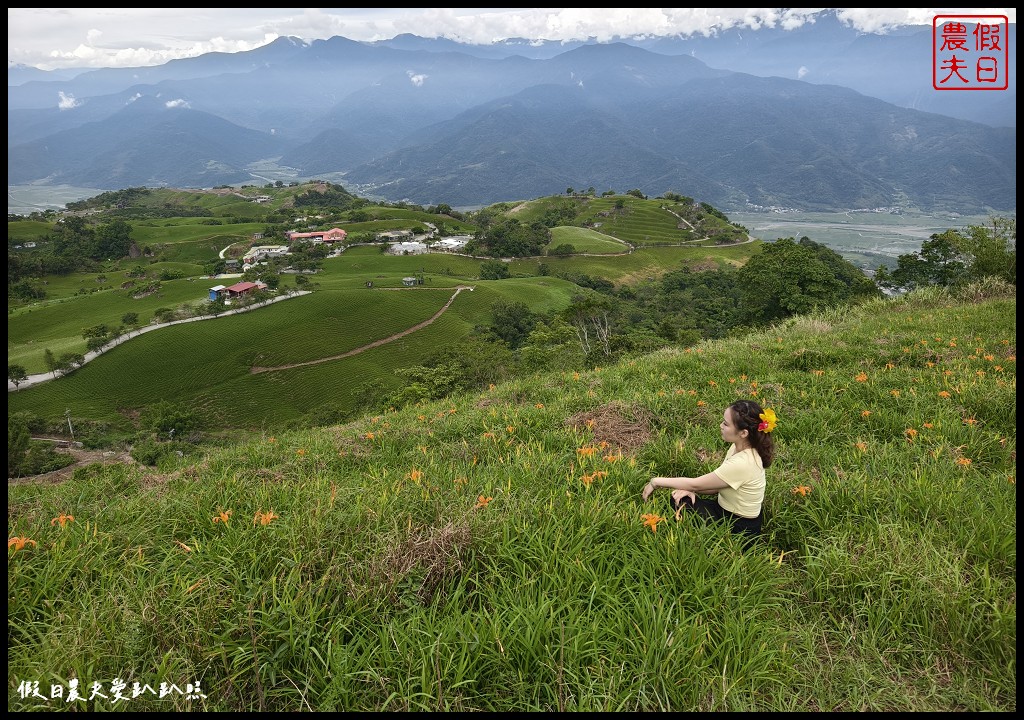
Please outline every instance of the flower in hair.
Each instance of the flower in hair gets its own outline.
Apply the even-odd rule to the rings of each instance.
[[[766,408],[759,416],[761,420],[758,426],[758,430],[762,432],[769,433],[775,429],[778,421],[776,414],[772,409]]]

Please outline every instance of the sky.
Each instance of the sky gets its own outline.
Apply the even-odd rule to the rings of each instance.
[[[777,27],[792,29],[810,21],[819,8],[343,8],[126,8],[8,8],[8,65],[22,64],[44,69],[148,66],[211,52],[240,52],[264,45],[281,36],[295,36],[307,41],[338,36],[360,41],[386,40],[404,32],[482,45],[506,38],[565,41],[593,39],[603,42],[625,37],[707,34],[737,26],[746,28]],[[879,9],[837,9],[839,17],[863,32],[884,32],[891,27],[910,24],[930,25],[935,14],[1005,15],[1015,24],[1015,8],[887,8]]]

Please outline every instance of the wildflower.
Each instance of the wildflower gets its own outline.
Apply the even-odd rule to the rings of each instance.
[[[414,482],[418,482],[423,478],[423,473],[417,469],[413,469],[410,474],[410,479]]]
[[[980,369],[976,371],[976,373],[979,377],[983,377],[987,374],[986,373],[984,370],[980,370]]]
[[[542,403],[536,403],[535,406],[535,408],[540,409],[544,408],[544,404]]]
[[[417,416],[418,418],[418,420],[422,421],[426,420],[426,416],[421,414]]]
[[[371,424],[376,424],[379,420],[379,416],[375,416],[371,418]]]
[[[944,370],[943,374],[948,377],[954,374],[954,371],[947,369],[948,370]]]
[[[608,454],[603,456],[603,459],[607,462],[614,463],[622,459],[621,451],[620,453],[614,454]]]
[[[595,422],[593,419],[587,419],[585,423],[586,427],[593,429]]]
[[[17,536],[8,539],[8,546],[9,550],[13,546],[15,552],[24,548],[30,542],[34,547],[38,545],[34,540],[24,537]]]
[[[717,387],[717,382],[716,382],[713,380],[709,380],[709,386],[713,387]]]
[[[957,342],[956,344],[955,340],[951,340],[948,344],[949,347],[957,347]]]
[[[935,363],[931,361],[927,361],[926,363],[927,367],[931,368],[935,366]]]
[[[269,438],[268,439],[268,443],[272,444],[276,443],[276,439],[275,437],[271,437]]]
[[[706,405],[705,401],[701,400],[698,400],[696,404],[697,407],[703,407]]]
[[[305,455],[307,450],[303,449],[297,449],[296,454],[300,457]]]
[[[692,389],[688,391],[689,396],[694,396],[698,393],[694,390]]]
[[[995,365],[994,364],[993,369],[998,372],[1002,372],[1003,371],[1003,367],[1000,365]]]
[[[665,518],[659,515],[652,513],[647,513],[642,516],[644,525],[648,526],[655,534],[657,530],[657,525],[665,520]]]
[[[51,520],[51,526],[52,526],[59,522],[61,528],[64,528],[67,522],[74,522],[74,516],[62,513],[60,515],[52,519]]]
[[[736,379],[734,378],[729,378],[729,382],[730,384],[734,384],[736,381]]]
[[[978,421],[973,417],[963,418],[963,423],[967,425],[971,426],[975,425]]]
[[[753,381],[750,383],[750,387],[755,389],[758,387],[758,383],[755,381]]]
[[[918,431],[913,428],[908,428],[905,430],[905,434],[907,437],[908,441],[912,442],[914,438],[918,435]]]
[[[257,511],[254,516],[253,521],[254,526],[258,523],[263,526],[269,525],[273,520],[279,518],[279,516],[271,510],[264,512]]]
[[[899,398],[900,396],[900,391],[897,389],[892,389],[891,391],[890,389],[890,394],[894,397]]]
[[[594,479],[594,474],[584,474],[581,478],[581,480],[586,487],[589,487],[592,483]]]
[[[990,362],[994,361],[994,356],[990,354],[985,354],[984,357],[985,360]]]
[[[890,362],[889,362],[885,365],[885,369],[887,369],[887,370],[895,368],[895,367],[894,363]]]
[[[453,482],[456,487],[463,486],[467,484],[467,478],[461,477],[456,477]]]
[[[816,376],[821,376],[825,373],[823,372],[825,371],[818,369],[812,371],[812,373]]]
[[[868,377],[866,373],[862,371],[854,378],[858,382],[863,382],[867,381]]]
[[[489,502],[493,500],[493,497],[486,497],[483,495],[479,495],[478,500],[473,509],[480,509],[488,507]]]
[[[947,398],[951,397],[951,394],[947,391],[943,390],[938,392],[938,396],[942,398]]]
[[[791,492],[795,495],[799,495],[802,497],[806,497],[811,491],[811,487],[803,485],[792,488]]]
[[[482,437],[485,439],[493,439],[496,437],[494,432],[485,432]]]
[[[934,427],[932,423],[926,422],[924,424],[923,422],[923,427],[927,429],[931,429]]]
[[[867,443],[863,441],[858,441],[855,445],[856,448],[862,452],[866,451],[867,447]]]
[[[747,380],[747,376],[745,374],[741,374],[740,379],[741,381],[745,381]]]
[[[375,434],[372,432],[367,432],[364,436],[365,439],[372,440],[375,438]]]
[[[578,454],[584,456],[589,456],[593,455],[596,449],[594,446],[583,446],[585,447],[578,448],[577,451]]]
[[[506,427],[507,431],[510,434],[514,432],[514,427],[510,425]]]
[[[226,525],[228,522],[233,510],[229,509],[230,510],[219,512],[217,516],[214,516],[212,519],[213,524],[220,522]]]
[[[956,462],[960,465],[966,467],[972,465],[972,460],[968,458],[964,457],[959,457]]]
[[[496,389],[496,385],[492,383],[490,384],[489,385],[489,389],[490,391],[494,391]]]
[[[870,410],[864,410],[860,413],[863,418],[867,418],[868,417],[872,414]]]
[[[580,377],[580,376],[579,372],[573,372],[573,379],[574,381],[578,381]]]
[[[770,408],[765,408],[763,414],[762,412],[759,416],[762,422],[758,425],[758,430],[767,433],[771,433],[776,427],[778,420],[774,411]]]

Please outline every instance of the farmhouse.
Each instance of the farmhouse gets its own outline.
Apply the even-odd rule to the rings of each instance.
[[[264,246],[253,246],[243,257],[243,264],[250,265],[268,258],[287,256],[289,250],[289,246],[275,246],[268,245]]]
[[[462,249],[473,237],[469,235],[453,236],[440,239],[432,244],[431,248],[438,251],[442,251],[453,252]]]
[[[389,254],[404,255],[416,255],[426,253],[427,247],[424,243],[413,241],[404,241],[406,242],[395,243],[391,244],[388,250]]]
[[[323,231],[302,232],[292,231],[285,232],[286,239],[290,242],[301,240],[310,241],[314,243],[326,243],[343,242],[347,236],[347,231],[336,227],[329,230]]]
[[[405,229],[403,230],[396,230],[381,232],[376,234],[375,239],[380,242],[393,242],[402,241],[411,238],[414,233],[410,230]]]
[[[233,298],[240,297],[261,290],[265,290],[268,286],[262,282],[258,281],[256,282],[240,282],[228,287],[221,285],[210,288],[209,300],[213,301],[222,298]]]

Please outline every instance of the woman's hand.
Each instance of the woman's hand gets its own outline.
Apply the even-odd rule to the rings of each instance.
[[[674,490],[672,493],[672,498],[676,501],[677,505],[684,497],[688,497],[690,499],[691,503],[696,504],[697,497],[695,493],[690,491],[684,490]]]
[[[644,486],[642,494],[642,500],[647,501],[656,488],[654,482],[654,478]]]

